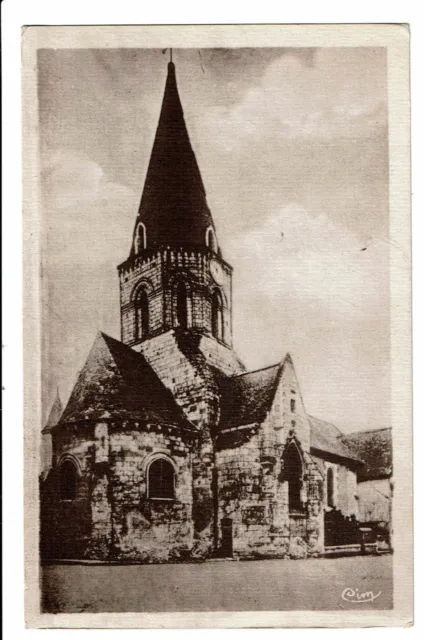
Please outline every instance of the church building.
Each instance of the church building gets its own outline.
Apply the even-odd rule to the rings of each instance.
[[[290,355],[264,369],[248,372],[233,349],[232,320],[232,267],[223,256],[197,162],[189,138],[177,86],[175,64],[170,61],[160,117],[127,259],[119,265],[121,335],[119,340],[99,332],[63,412],[48,423],[43,433],[51,440],[51,467],[41,482],[41,549],[43,557],[151,562],[190,561],[219,556],[241,558],[280,557],[295,558],[321,555],[328,544],[338,544],[330,522],[345,522],[344,531],[358,531],[358,476],[365,463],[336,426],[308,415]]]

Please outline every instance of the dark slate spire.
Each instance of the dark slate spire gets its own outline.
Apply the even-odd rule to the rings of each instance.
[[[177,88],[175,65],[171,60],[168,65],[168,72],[161,111],[136,223],[131,254],[137,253],[144,248],[151,249],[162,245],[195,246],[206,246],[206,235],[208,228],[212,227],[215,236],[215,230],[211,214],[207,204],[205,191],[198,165],[191,145]],[[137,244],[137,237],[141,238]]]

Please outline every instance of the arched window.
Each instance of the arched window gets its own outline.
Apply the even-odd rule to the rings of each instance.
[[[212,251],[216,252],[217,250],[217,243],[215,234],[213,229],[211,226],[207,228],[206,235],[206,244]]]
[[[222,340],[223,338],[223,310],[222,299],[221,295],[218,290],[215,290],[212,297],[212,333],[215,338]]]
[[[139,339],[145,338],[149,332],[149,304],[147,292],[143,288],[138,292],[135,303],[136,319],[136,338]]]
[[[59,474],[59,485],[60,495],[61,499],[66,500],[73,500],[76,498],[77,488],[77,469],[74,463],[70,460],[66,460],[60,465]]]
[[[327,504],[330,508],[336,506],[335,501],[335,493],[334,472],[333,468],[329,467],[327,471]]]
[[[301,499],[302,480],[303,470],[302,461],[297,446],[292,443],[288,447],[283,460],[283,480],[288,482],[288,490],[289,512],[298,512],[303,510],[303,505]]]
[[[183,282],[178,282],[176,290],[176,308],[177,322],[178,326],[184,329],[188,327],[188,302],[187,291],[185,286]]]
[[[146,249],[146,228],[144,224],[145,223],[139,222],[136,229],[135,240],[135,253],[139,253],[141,250]]]
[[[174,468],[171,462],[163,458],[160,458],[153,461],[148,468],[148,497],[151,498],[174,499],[175,495],[175,487]]]

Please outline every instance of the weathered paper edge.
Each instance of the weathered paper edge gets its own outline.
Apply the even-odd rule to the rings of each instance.
[[[405,25],[250,25],[134,26],[24,27],[22,35],[23,127],[23,172],[24,344],[24,461],[25,585],[26,626],[33,628],[133,628],[330,627],[401,626],[412,624],[412,576],[413,566],[412,543],[412,433],[411,324],[410,125],[409,82],[409,28]],[[395,489],[393,509],[394,543],[393,569],[394,575],[394,609],[389,611],[213,612],[154,613],[41,614],[39,606],[38,503],[39,450],[41,434],[41,344],[39,223],[40,219],[36,55],[37,48],[170,47],[177,47],[350,46],[387,47],[388,67],[390,188],[390,231],[392,414]]]

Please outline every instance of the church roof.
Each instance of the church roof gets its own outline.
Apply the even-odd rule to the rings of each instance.
[[[343,442],[363,460],[365,464],[358,473],[358,482],[392,476],[392,437],[390,428],[379,429],[352,433],[343,436]]]
[[[279,374],[283,365],[281,363],[262,369],[227,378],[222,381],[221,398],[221,413],[220,422],[221,428],[228,428],[261,422],[265,417],[271,406],[277,387]]]
[[[44,434],[50,432],[53,427],[58,423],[61,417],[63,410],[63,406],[58,389],[56,393],[55,399],[52,406],[45,426],[43,430]]]
[[[213,226],[213,220],[207,203],[205,190],[195,155],[191,145],[178,92],[174,62],[169,62],[168,72],[160,116],[146,177],[136,224],[143,222],[146,228],[146,248],[150,249],[163,245],[191,245],[205,247],[206,232],[209,226]],[[134,256],[134,242],[130,253]]]
[[[271,408],[285,360],[283,363],[279,363],[266,368],[223,379],[221,383],[221,412],[219,430],[235,428],[262,422]],[[357,462],[361,462],[360,457],[342,441],[342,432],[333,424],[308,416],[311,429],[311,448],[316,450],[317,454],[328,454]]]
[[[343,441],[343,433],[333,424],[313,417],[309,415],[308,417],[311,427],[311,438],[310,447],[318,453],[324,453],[347,459],[355,460],[361,463],[361,457],[356,454],[356,452],[346,445]]]
[[[102,333],[99,333],[75,385],[59,424],[72,421],[107,419],[132,420],[155,423],[179,425],[194,430],[193,426],[186,420],[182,411],[176,403],[170,391],[165,387],[142,355],[120,342]]]

